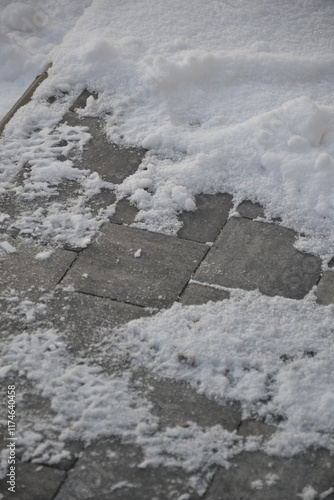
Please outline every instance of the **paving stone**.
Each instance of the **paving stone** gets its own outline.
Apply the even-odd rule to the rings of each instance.
[[[197,209],[193,212],[187,212],[185,211],[180,214],[179,219],[183,224],[182,228],[178,231],[178,237],[204,243],[209,242],[213,242],[216,238],[220,230],[227,221],[229,212],[232,207],[232,196],[228,194],[217,194],[213,195],[201,194],[196,197],[196,205]]]
[[[334,271],[326,271],[322,277],[317,287],[316,294],[318,303],[324,305],[334,304]]]
[[[2,290],[13,289],[32,300],[38,298],[42,293],[55,287],[65,273],[76,257],[76,253],[64,250],[34,245],[17,239],[0,237],[0,256],[1,276],[0,281]],[[36,259],[37,254],[47,251],[51,252],[49,258],[41,260]]]
[[[248,290],[258,289],[263,293],[270,296],[279,295],[290,298],[299,299],[303,298],[316,283],[320,275],[321,269],[321,260],[314,256],[302,253],[294,248],[295,232],[286,228],[267,223],[257,222],[243,218],[230,218],[204,260],[195,274],[194,279],[204,282],[234,288],[240,288]]]
[[[128,361],[126,353],[116,351],[105,357],[101,351],[105,348],[100,344],[103,340],[103,331],[107,330],[110,332],[117,327],[139,317],[151,315],[149,311],[145,308],[119,302],[108,299],[80,293],[63,290],[57,290],[54,296],[47,304],[47,320],[62,333],[68,349],[73,355],[96,361],[104,368],[107,373],[119,371],[127,366]],[[108,340],[109,346],[113,339],[108,332]]]
[[[136,384],[137,389],[140,382],[145,388],[145,397],[154,405],[150,412],[158,417],[162,428],[167,427],[173,427],[179,425],[187,426],[187,422],[193,422],[202,427],[211,427],[219,424],[229,431],[236,430],[241,421],[241,408],[239,403],[228,403],[221,405],[201,394],[184,382],[153,376],[149,374],[142,375],[135,374]]]
[[[278,430],[273,426],[269,425],[262,422],[251,420],[243,420],[238,428],[238,434],[245,437],[252,436],[262,436],[266,440],[272,437],[272,435]]]
[[[191,474],[184,473],[181,469],[161,467],[154,468],[150,467],[142,468],[140,464],[144,458],[139,448],[133,445],[122,444],[117,440],[105,440],[94,444],[87,448],[81,457],[56,496],[54,500],[91,500],[95,499],[104,500],[174,500],[182,497],[196,500],[200,498],[194,491],[191,485]]]
[[[16,488],[15,493],[7,490],[8,486],[6,483],[6,479],[0,480],[0,493],[2,494],[1,499],[5,500],[9,499],[22,500],[52,500],[59,489],[66,476],[66,472],[53,468],[36,464],[28,463],[22,463],[18,461],[16,463],[17,470],[16,479]]]
[[[16,194],[10,193],[11,194],[6,193],[0,197],[0,212],[9,216],[0,225],[0,240],[2,240],[6,235],[10,235],[11,237],[16,238],[20,232],[12,223],[24,213],[30,213],[30,214],[44,206],[45,199],[25,200],[20,199]]]
[[[70,108],[70,111],[74,111],[79,108],[80,109],[81,109],[85,108],[87,103],[87,99],[92,96],[95,100],[98,96],[98,94],[91,92],[86,89],[78,96],[78,97]]]
[[[136,171],[147,151],[141,148],[122,148],[110,142],[105,134],[102,121],[94,117],[85,117],[79,118],[76,112],[68,111],[62,120],[72,126],[84,126],[88,128],[92,138],[85,146],[80,161],[76,160],[74,162],[76,168],[88,169],[94,172],[98,172],[102,179],[115,184],[119,184],[127,177]]]
[[[21,333],[26,327],[25,321],[22,321],[22,317],[17,317],[15,304],[12,303],[10,296],[4,298],[0,297],[0,340],[4,340],[11,335]]]
[[[251,202],[250,200],[245,200],[240,204],[238,205],[237,210],[241,216],[247,218],[251,219],[255,219],[259,217],[261,217],[261,218],[265,216],[264,211],[260,204]]]
[[[216,474],[204,498],[206,500],[294,500],[299,497],[306,486],[311,486],[319,494],[315,497],[305,496],[301,498],[319,499],[321,494],[333,487],[333,477],[334,457],[324,450],[319,450],[315,452],[310,452],[290,458],[269,456],[261,452],[248,453],[244,451],[232,461],[233,466],[228,470],[220,469]],[[326,500],[334,500],[334,492],[326,496]]]
[[[66,276],[62,283],[74,285],[78,291],[131,303],[137,305],[152,307],[168,307],[176,300],[206,252],[208,246],[197,243],[159,234],[115,224],[106,224],[97,240],[81,253],[79,257]],[[138,258],[134,255],[139,251]]]
[[[8,385],[15,385],[16,399],[16,413],[15,415],[16,429],[30,428],[34,432],[38,431],[45,439],[55,437],[54,433],[48,429],[40,427],[38,423],[42,421],[51,421],[55,414],[51,407],[50,399],[41,395],[41,393],[28,378],[17,370],[17,371],[10,374],[4,379],[1,380],[0,391],[1,398],[0,403],[0,414],[3,418],[7,413],[6,403],[7,401],[7,389]],[[1,430],[4,441],[0,443],[0,452],[5,449],[8,442],[8,428],[4,425]],[[25,445],[19,438],[16,444],[16,457],[22,459],[25,449]],[[41,453],[43,455],[44,449]]]
[[[221,300],[228,299],[230,296],[229,292],[209,286],[204,285],[197,283],[191,283],[186,286],[180,298],[183,305],[199,305],[204,304],[210,301],[216,302]]]
[[[115,213],[109,218],[112,223],[130,225],[135,221],[136,214],[138,213],[138,209],[134,205],[130,204],[129,199],[123,199],[117,202]]]
[[[7,414],[7,389],[8,385],[15,385],[16,391],[16,429],[31,429],[33,434],[37,431],[40,435],[41,442],[47,442],[48,439],[57,441],[60,431],[56,431],[51,423],[56,414],[51,405],[51,401],[40,392],[31,381],[27,379],[25,375],[16,372],[2,380],[0,387],[0,415],[3,416]],[[72,467],[83,448],[83,444],[78,441],[66,441],[65,446],[61,445],[69,454],[65,456],[57,463],[56,468],[66,470]],[[8,443],[8,434],[7,421],[0,421],[0,453],[5,450]],[[22,460],[26,451],[26,442],[19,439],[16,446],[16,458]],[[34,462],[45,466],[45,449],[43,448],[40,453],[34,456]],[[45,423],[50,421],[50,427]],[[44,425],[39,425],[40,422],[44,422]]]
[[[98,213],[100,209],[104,209],[115,203],[116,199],[116,198],[115,194],[111,191],[103,188],[101,191],[89,199],[88,204],[92,210],[93,214],[97,214]]]

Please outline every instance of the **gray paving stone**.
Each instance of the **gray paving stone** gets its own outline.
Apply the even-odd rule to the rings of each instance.
[[[172,500],[179,499],[184,494],[190,495],[182,497],[194,500],[200,499],[191,486],[191,474],[187,474],[180,469],[160,467],[155,468],[149,467],[143,468],[139,466],[144,457],[139,448],[133,445],[122,444],[117,440],[104,440],[90,446],[83,454],[56,496],[55,500],[156,500]]]
[[[136,214],[138,213],[138,209],[127,200],[129,199],[123,199],[117,202],[115,213],[110,218],[111,223],[130,225],[135,221]]]
[[[324,450],[313,451],[291,458],[273,457],[260,452],[249,453],[243,452],[232,461],[233,465],[229,470],[221,469],[217,472],[204,498],[206,500],[296,500],[306,486],[311,486],[319,494],[315,497],[302,497],[320,499],[319,495],[333,487],[333,477],[334,457]],[[334,492],[325,497],[329,500],[334,500]]]
[[[184,290],[180,298],[183,305],[197,305],[204,304],[210,301],[216,302],[221,300],[228,299],[230,296],[229,292],[219,289],[208,286],[203,285],[196,283],[190,283]]]
[[[62,283],[74,285],[78,291],[131,303],[137,305],[152,307],[168,307],[176,300],[206,252],[208,246],[197,243],[159,234],[115,224],[106,224],[97,240],[81,253],[79,257],[66,276]],[[139,251],[140,255],[137,259],[134,254]]]
[[[326,271],[322,277],[317,287],[316,294],[318,303],[324,305],[334,304],[334,271]]]
[[[68,111],[62,120],[72,126],[83,126],[88,127],[89,132],[92,136],[91,140],[85,145],[82,156],[80,160],[75,160],[75,167],[84,169],[88,169],[94,172],[98,172],[102,179],[115,184],[119,184],[127,177],[136,171],[147,151],[141,148],[122,148],[110,142],[107,138],[105,134],[102,121],[94,117],[85,117],[79,118],[77,114],[72,111]]]
[[[201,194],[196,197],[196,203],[197,209],[193,212],[187,212],[185,211],[180,214],[179,219],[183,224],[182,228],[178,231],[178,237],[204,243],[209,242],[213,242],[216,238],[220,230],[227,221],[229,212],[232,207],[232,196],[228,194],[217,194],[213,195]]]
[[[273,426],[269,425],[262,422],[251,420],[243,420],[238,428],[238,434],[245,437],[252,436],[262,436],[266,440],[272,437],[272,435],[278,430]]]
[[[45,292],[55,287],[65,273],[76,257],[76,253],[64,250],[51,248],[44,246],[39,246],[16,239],[8,237],[4,238],[0,237],[0,256],[1,276],[0,280],[1,288],[3,292],[7,289],[12,289],[31,299],[36,299]],[[49,250],[51,253],[49,258],[42,260],[37,260],[35,255]],[[16,250],[12,254],[9,247],[9,253],[1,245],[8,244]]]
[[[137,318],[150,315],[149,311],[145,308],[123,303],[100,297],[58,289],[54,296],[47,304],[47,321],[61,332],[66,343],[68,349],[73,355],[96,361],[108,372],[115,372],[124,369],[127,365],[128,361],[126,353],[115,350],[107,357],[103,355],[103,330],[110,332],[115,328]],[[108,333],[108,342],[111,343],[111,333]]]
[[[136,386],[137,390],[139,381],[145,388],[145,396],[153,405],[151,412],[158,417],[162,428],[167,427],[173,427],[178,425],[187,426],[187,422],[193,422],[202,427],[211,427],[219,424],[229,431],[236,430],[241,421],[241,408],[239,403],[228,403],[221,405],[199,393],[184,382],[162,378],[147,374],[143,375],[134,374],[137,382]]]
[[[15,493],[7,490],[8,486],[6,483],[6,479],[0,480],[0,493],[2,494],[1,499],[5,500],[9,499],[22,500],[52,500],[59,489],[66,476],[65,472],[57,469],[36,464],[28,463],[22,463],[17,461],[16,488]]]
[[[0,415],[4,417],[7,413],[6,401],[7,403],[7,389],[8,385],[15,385],[17,398],[16,425],[16,429],[29,428],[34,433],[37,431],[40,435],[41,442],[47,442],[48,439],[56,441],[60,433],[54,429],[52,423],[55,413],[48,398],[42,395],[32,382],[23,375],[16,372],[2,380],[0,387]],[[83,444],[77,441],[67,441],[64,447],[69,455],[65,456],[57,463],[56,468],[66,470],[72,467],[83,448]],[[0,453],[5,450],[8,443],[8,434],[7,421],[0,421]],[[16,449],[16,458],[21,461],[26,451],[26,442],[18,439]],[[46,465],[44,455],[46,449],[42,449],[34,458],[34,463],[42,465]],[[50,421],[50,428],[46,423]],[[44,422],[43,426],[38,424]]]
[[[10,297],[8,298],[0,298],[0,340],[4,340],[10,336],[14,334],[21,333],[26,327],[25,321],[22,321],[22,317],[16,317],[15,312],[15,305],[10,301]]]
[[[95,100],[98,96],[98,94],[88,91],[90,90],[85,89],[78,97],[70,108],[70,111],[74,111],[79,108],[80,109],[86,108],[87,100],[91,95]]]
[[[251,219],[255,219],[259,217],[261,217],[261,218],[265,216],[264,211],[260,204],[251,202],[250,200],[245,200],[239,204],[237,208],[237,210],[241,216],[247,218]]]
[[[115,194],[111,191],[107,189],[101,189],[100,193],[98,193],[89,199],[88,204],[92,210],[92,211],[94,215],[98,213],[100,209],[104,209],[115,203],[116,199],[116,198]]]
[[[258,288],[261,292],[270,296],[279,295],[290,298],[299,299],[303,298],[316,283],[320,275],[321,267],[321,260],[314,256],[302,253],[294,248],[295,233],[291,230],[272,224],[257,222],[243,218],[231,218],[223,229],[206,257],[195,274],[194,279],[212,284],[216,284],[228,287],[250,290]]]

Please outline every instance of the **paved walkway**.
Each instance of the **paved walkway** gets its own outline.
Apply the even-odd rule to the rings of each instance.
[[[22,315],[6,297],[1,297],[2,317],[1,340],[38,326],[66,328],[68,350],[75,356],[96,361],[96,332],[101,327],[112,328],[171,305],[176,301],[189,305],[229,299],[229,293],[218,286],[251,290],[258,288],[263,294],[302,299],[316,284],[318,301],[322,304],[334,303],[334,273],[328,271],[322,275],[320,258],[297,251],[293,245],[296,235],[292,230],[280,226],[278,221],[266,222],[255,220],[263,216],[262,207],[245,200],[238,208],[239,215],[228,219],[233,200],[229,194],[199,195],[196,200],[198,211],[180,214],[183,225],[176,238],[131,227],[137,210],[125,199],[118,203],[116,213],[102,227],[99,235],[86,249],[76,248],[57,249],[46,259],[36,260],[36,254],[46,255],[48,246],[24,241],[14,232],[9,233],[4,220],[0,235],[0,259],[3,290],[13,289],[29,303],[40,303],[40,309],[33,308],[31,318],[27,318],[27,307]],[[46,464],[42,459],[34,463],[20,461],[24,456],[24,447],[18,447],[17,493],[13,494],[7,490],[6,478],[0,481],[0,499],[14,498],[18,500],[118,500],[164,499],[243,500],[283,500],[295,499],[308,483],[321,492],[328,491],[328,499],[334,498],[329,489],[333,484],[334,458],[325,450],[312,451],[289,459],[270,457],[260,452],[242,452],[233,459],[231,469],[216,468],[200,497],[190,486],[192,475],[175,468],[141,468],[142,453],[140,448],[110,437],[85,447],[81,442],[68,443],[71,457],[53,465]],[[136,387],[152,404],[152,413],[159,417],[161,428],[183,425],[190,420],[205,428],[220,424],[230,431],[235,430],[240,436],[261,435],[265,441],[276,429],[261,422],[241,419],[241,411],[238,403],[223,407],[199,395],[184,383],[170,381],[144,371],[136,375]],[[92,137],[77,168],[90,168],[92,159],[101,178],[114,183],[119,183],[138,168],[145,151],[136,149],[121,149],[107,142],[97,118],[79,118],[74,110],[85,102],[85,92],[63,119],[69,123],[88,126]],[[17,412],[17,426],[23,426],[28,415],[52,412],[47,400],[35,392],[30,381],[21,376],[18,384],[21,397]],[[95,211],[116,201],[111,191],[104,190],[87,202]],[[25,202],[6,197],[1,210],[11,215],[26,210]],[[107,373],[122,373],[128,362],[121,358],[115,365],[102,366]],[[73,196],[75,188],[69,182],[59,195],[64,198]],[[0,447],[6,449],[6,424],[0,420],[3,429]],[[254,477],[262,481],[263,489],[254,489]],[[280,478],[273,486],[269,481],[275,474]],[[7,388],[6,384],[2,388],[5,402]]]

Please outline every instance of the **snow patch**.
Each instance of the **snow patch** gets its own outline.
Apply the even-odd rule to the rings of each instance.
[[[0,247],[8,254],[15,253],[17,252],[16,248],[7,241],[4,241],[0,242]]]

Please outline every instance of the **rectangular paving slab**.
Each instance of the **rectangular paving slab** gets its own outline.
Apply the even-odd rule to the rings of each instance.
[[[60,487],[66,476],[66,472],[57,469],[36,464],[16,462],[16,484],[15,493],[8,491],[8,484],[6,484],[6,478],[0,481],[0,498],[3,500],[52,500]]]
[[[263,217],[265,216],[263,208],[257,203],[253,203],[249,200],[245,200],[239,204],[237,208],[237,210],[242,217],[251,219],[255,219],[259,217]]]
[[[0,285],[3,292],[7,289],[13,289],[17,292],[30,299],[36,299],[44,292],[53,288],[60,280],[74,260],[77,254],[73,252],[44,246],[39,246],[16,239],[8,237],[0,237],[0,266],[1,270]]]
[[[144,457],[139,447],[133,445],[121,444],[119,440],[104,440],[93,444],[86,449],[56,496],[54,500],[90,500],[94,499],[103,500],[166,500],[185,499],[199,500],[199,496],[195,493],[192,487],[192,474],[176,468],[168,467],[141,467],[140,464]]]
[[[243,218],[231,218],[225,226],[196,273],[194,279],[204,282],[234,288],[240,288],[248,290],[258,289],[263,293],[270,296],[279,295],[289,298],[300,299],[304,297],[316,283],[320,275],[321,267],[321,260],[317,257],[300,252],[294,248],[295,234],[292,230],[272,224],[259,222]]]
[[[199,305],[204,304],[210,301],[215,302],[223,300],[228,299],[230,295],[229,292],[221,289],[210,286],[203,285],[199,283],[190,282],[184,290],[182,294],[180,299],[183,305]]]
[[[96,241],[83,251],[63,281],[64,284],[73,284],[78,291],[143,306],[156,307],[168,307],[176,300],[207,251],[208,246],[195,242],[182,240],[177,238],[115,224],[106,224]]]
[[[333,474],[334,458],[326,451],[320,449],[314,452],[310,451],[306,454],[288,458],[269,456],[261,452],[248,453],[243,452],[233,460],[230,469],[220,469],[216,474],[207,492],[204,496],[204,500],[293,500],[299,498],[313,500],[324,498],[330,500],[334,499],[333,480]]]
[[[316,292],[317,302],[324,305],[334,304],[334,272],[332,271],[325,272],[318,285]]]
[[[72,292],[68,290],[57,290],[52,299],[47,302],[46,326],[56,327],[62,334],[70,353],[88,360],[95,361],[109,373],[122,371],[126,366],[127,359],[124,353],[114,349],[107,357],[101,355],[101,344],[103,331],[108,331],[108,344],[112,342],[111,330],[132,320],[144,316],[149,316],[150,312],[145,308],[119,302],[106,298],[98,297],[78,292]]]
[[[75,167],[98,172],[102,179],[115,184],[119,184],[128,176],[134,173],[137,169],[146,153],[146,150],[138,148],[123,148],[109,141],[104,131],[103,124],[100,119],[92,117],[85,117],[79,118],[75,112],[69,111],[62,120],[72,126],[87,126],[92,137],[85,146],[80,161],[75,160]]]
[[[185,211],[180,214],[179,219],[183,223],[183,227],[178,232],[179,237],[203,243],[209,242],[213,242],[216,238],[220,230],[227,221],[229,212],[232,207],[232,196],[228,194],[217,194],[213,195],[201,194],[196,197],[196,210],[187,212]]]
[[[161,428],[180,426],[186,427],[190,422],[194,422],[199,426],[205,428],[212,427],[216,425],[220,425],[231,432],[237,429],[241,421],[241,405],[237,402],[227,402],[223,405],[219,404],[213,400],[208,399],[205,395],[199,393],[185,382],[163,378],[144,372],[134,374],[136,382],[136,390],[141,389],[145,396],[153,405],[151,412],[159,418],[159,423]],[[182,364],[181,354],[178,359]]]

